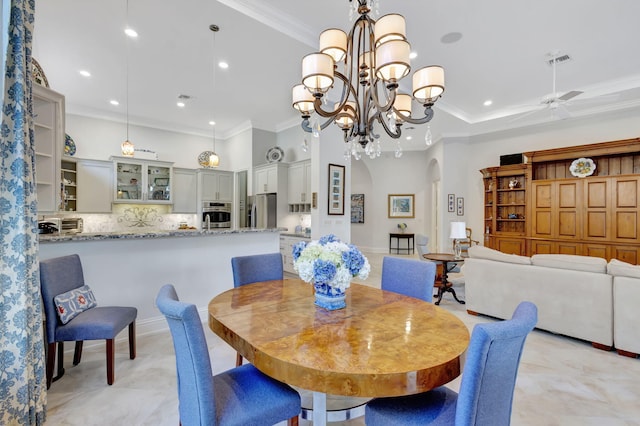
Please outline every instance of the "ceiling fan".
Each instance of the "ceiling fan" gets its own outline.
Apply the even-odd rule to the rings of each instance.
[[[549,57],[548,61],[552,67],[552,92],[541,100],[539,104],[531,106],[534,106],[538,108],[527,112],[516,117],[511,121],[519,120],[543,110],[549,110],[554,118],[560,119],[564,119],[571,116],[565,105],[570,100],[582,94],[582,91],[573,90],[560,95],[556,90],[556,69],[557,63],[569,59],[568,55],[559,56],[559,51],[554,51],[546,55]]]

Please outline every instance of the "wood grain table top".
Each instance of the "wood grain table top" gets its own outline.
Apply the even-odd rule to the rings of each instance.
[[[454,255],[453,254],[445,253],[428,253],[423,255],[424,258],[430,260],[434,261],[447,262],[464,262],[465,257],[464,259],[463,257],[456,259]]]
[[[365,397],[395,396],[424,392],[453,380],[460,375],[465,351],[469,342],[469,330],[455,315],[431,303],[359,284],[352,284],[347,291],[347,308],[335,311],[328,311],[314,305],[314,286],[297,279],[286,279],[245,285],[220,294],[211,300],[208,307],[210,328],[248,360],[264,373],[283,382],[309,390],[338,395]]]

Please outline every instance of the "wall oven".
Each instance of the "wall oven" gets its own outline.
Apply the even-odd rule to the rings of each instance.
[[[231,221],[232,207],[230,202],[216,202],[206,201],[203,203],[202,214],[202,229],[221,228],[231,228]]]

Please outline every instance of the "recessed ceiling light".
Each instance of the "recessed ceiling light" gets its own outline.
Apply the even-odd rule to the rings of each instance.
[[[409,56],[411,58],[409,59],[414,59],[418,56],[417,52],[411,52]]]
[[[176,105],[181,108],[184,108],[185,107],[185,103],[184,102],[178,101]]]
[[[441,42],[445,44],[449,44],[457,42],[463,37],[462,33],[458,32],[451,32],[446,34],[441,37]]]
[[[119,102],[118,101],[114,99],[115,100],[110,100],[110,104],[114,106],[118,106],[119,104]]]
[[[81,70],[79,71],[80,75],[81,75],[85,77],[90,77],[91,75],[92,74],[88,71],[84,70]]]
[[[226,62],[223,61],[219,62],[218,66],[223,69],[227,69],[229,68],[229,64]]]
[[[406,140],[410,141],[408,140],[412,140],[412,136],[408,136],[407,135]]]
[[[131,38],[137,38],[138,36],[138,34],[134,29],[130,28],[126,28],[124,31],[127,36]]]
[[[487,100],[485,101],[484,101],[483,105],[486,106],[488,106],[492,105],[492,100]]]
[[[216,124],[215,121],[209,121],[209,123],[212,127],[213,126]]]

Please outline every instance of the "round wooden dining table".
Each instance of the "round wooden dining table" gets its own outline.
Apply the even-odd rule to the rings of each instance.
[[[469,330],[456,316],[444,309],[421,300],[359,284],[352,284],[347,291],[346,308],[330,312],[314,305],[314,286],[297,279],[284,279],[246,285],[223,292],[211,300],[208,306],[209,328],[264,373],[282,382],[313,392],[313,422],[317,425],[326,424],[326,394],[356,397],[384,397],[413,394],[427,391],[451,381],[460,375],[469,338]]]

